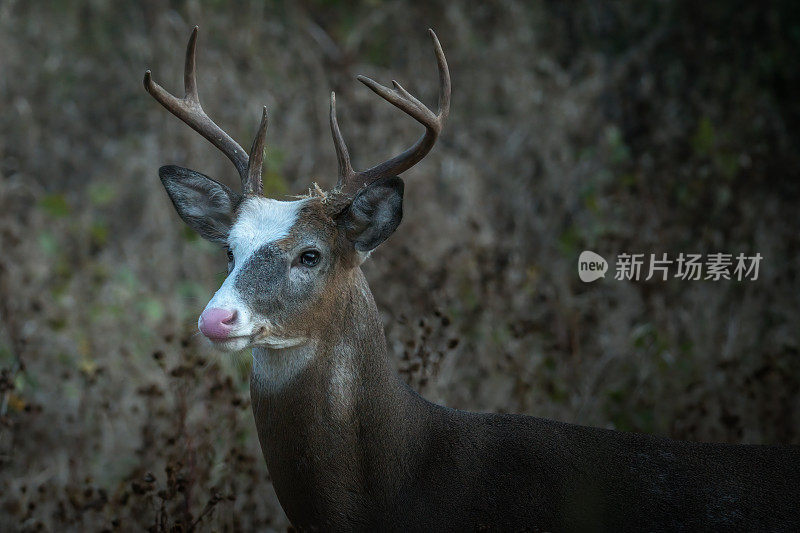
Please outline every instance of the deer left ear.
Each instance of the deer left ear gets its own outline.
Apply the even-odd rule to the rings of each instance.
[[[404,182],[397,176],[380,179],[367,186],[358,193],[350,205],[340,216],[338,222],[358,252],[368,252],[374,249],[391,235],[402,221],[402,204],[404,188]]]
[[[233,221],[235,209],[243,198],[224,185],[204,175],[192,170],[172,165],[160,167],[159,174],[162,182],[180,217],[204,238],[225,245]]]

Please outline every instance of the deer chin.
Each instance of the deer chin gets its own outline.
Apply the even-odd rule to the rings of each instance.
[[[261,327],[254,333],[250,335],[244,335],[232,336],[222,339],[209,339],[215,348],[223,352],[235,352],[254,347],[266,347],[274,350],[294,347],[306,343],[307,339],[303,337],[285,337],[276,335],[270,332],[267,328]]]
[[[249,336],[233,336],[223,339],[209,339],[213,346],[218,350],[224,352],[235,352],[243,350],[247,348],[252,344]]]

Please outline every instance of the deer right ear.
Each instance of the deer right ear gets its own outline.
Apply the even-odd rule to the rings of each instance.
[[[233,222],[235,210],[243,197],[217,181],[195,171],[177,166],[170,165],[159,168],[159,176],[178,214],[187,224],[204,238],[213,242],[225,244]]]
[[[404,188],[404,182],[398,177],[394,176],[380,179],[368,185],[357,194],[348,208],[340,215],[339,223],[344,229],[348,239],[352,242],[356,250],[360,252],[370,252],[389,237],[393,233],[400,223],[402,218],[402,204]]]

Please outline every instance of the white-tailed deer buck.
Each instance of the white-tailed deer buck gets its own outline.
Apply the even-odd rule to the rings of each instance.
[[[157,101],[220,149],[235,165],[243,181],[241,194],[199,173],[176,166],[161,167],[159,175],[180,217],[202,236],[227,248],[230,274],[199,317],[199,329],[221,350],[238,350],[253,346],[252,405],[261,446],[277,495],[290,521],[301,530],[436,531],[502,530],[563,531],[567,530],[800,531],[800,448],[691,443],[562,423],[528,416],[463,412],[429,403],[408,387],[392,366],[376,306],[360,266],[369,253],[389,237],[402,221],[403,180],[396,176],[419,162],[432,149],[450,109],[450,75],[442,48],[431,30],[440,79],[439,110],[435,114],[395,81],[393,90],[360,75],[359,81],[426,127],[424,135],[406,151],[365,171],[354,170],[337,123],[334,94],[330,102],[330,122],[340,173],[335,189],[293,201],[278,201],[261,196],[261,170],[267,120],[266,109],[249,155],[204,113],[198,98],[195,69],[196,27],[190,38],[185,61],[185,98],[175,98],[145,74],[144,87]]]

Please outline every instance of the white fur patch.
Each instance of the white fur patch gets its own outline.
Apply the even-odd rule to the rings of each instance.
[[[332,407],[332,411],[338,415],[343,420],[347,420],[352,413],[355,392],[357,372],[353,354],[348,350],[344,350],[333,364],[332,371],[328,385],[327,397],[326,397],[328,404]]]
[[[239,208],[238,216],[230,232],[228,239],[229,245],[233,251],[237,264],[243,264],[251,254],[264,245],[286,237],[297,220],[299,212],[306,200],[290,201],[280,201],[262,197],[247,197]]]
[[[313,358],[316,349],[313,345],[306,345],[295,348],[281,349],[277,350],[268,348],[258,347],[253,348],[253,377],[257,382],[262,391],[269,393],[277,393],[286,386],[301,372],[306,368]]]

